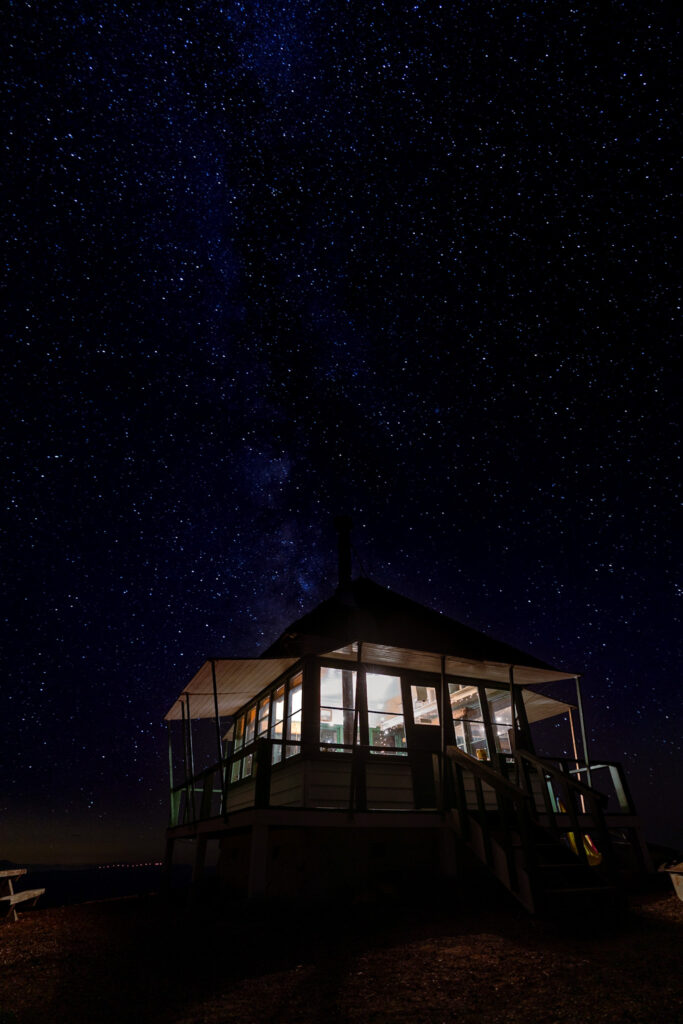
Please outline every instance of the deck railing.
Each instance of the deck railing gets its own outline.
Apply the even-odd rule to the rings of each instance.
[[[556,833],[571,831],[574,835],[599,832],[604,841],[606,831],[604,812],[636,815],[621,764],[602,761],[588,766],[565,758],[540,758],[524,750],[517,750],[516,760],[506,757],[498,770],[486,762],[476,761],[456,747],[448,747],[448,761],[459,768],[453,774],[451,800],[457,808],[465,808],[467,801],[462,791],[463,771],[473,780],[474,792],[470,786],[470,810],[473,799],[478,809],[485,807],[482,784],[486,783],[495,795],[495,806],[501,812],[500,802],[505,795],[505,813],[501,813],[502,822],[509,820],[509,802],[515,792],[517,805],[520,791]],[[254,787],[254,807],[269,807],[272,772],[291,762],[288,758],[273,766],[273,747],[277,741],[262,739],[255,744],[252,772],[248,779],[230,782],[232,759],[228,758],[189,777],[171,789],[170,826],[185,825],[226,814],[228,791],[249,781]],[[320,764],[349,755],[351,764],[348,797],[348,810],[366,809],[367,766],[393,753],[389,748],[339,747],[307,754],[305,760]],[[449,800],[443,805],[444,796],[438,755],[434,755],[437,803],[440,809],[448,810]],[[590,772],[591,781],[606,782],[607,796],[584,782]],[[396,751],[396,760],[413,765],[410,751]]]

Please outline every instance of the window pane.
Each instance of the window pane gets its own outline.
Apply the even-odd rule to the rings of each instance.
[[[290,681],[289,698],[289,713],[290,715],[301,710],[302,704],[302,675],[300,674]]]
[[[277,723],[281,723],[284,718],[284,684],[275,691],[273,696],[272,707],[272,713],[271,736],[275,736],[274,728]],[[280,736],[283,731],[280,728]]]
[[[403,715],[398,715],[386,713],[371,713],[368,716],[370,746],[397,749],[406,749],[406,739]]]
[[[240,716],[236,723],[235,732],[235,750],[239,750],[243,746],[244,738],[244,717]]]
[[[282,758],[282,743],[274,743],[272,747],[272,764],[276,764],[280,762]]]
[[[248,710],[246,718],[245,737],[245,745],[247,745],[253,741],[255,732],[256,711],[256,707],[253,707]]]
[[[321,707],[320,714],[320,739],[322,743],[343,744],[351,745],[353,742],[354,710]],[[357,743],[360,737],[356,736]]]
[[[302,714],[300,710],[288,717],[287,735],[287,739],[300,742],[301,738],[301,722]]]
[[[258,727],[257,732],[259,737],[266,735],[268,730],[268,723],[270,699],[267,697],[260,700],[258,711]]]
[[[251,775],[252,772],[253,756],[254,755],[250,754],[244,757],[243,762],[243,766],[242,777],[245,778]]]
[[[489,752],[479,695],[478,687],[473,685],[465,685],[457,683],[449,683],[450,699],[456,734],[456,742],[459,747],[472,756],[481,759],[488,759]]]
[[[374,673],[366,673],[368,710],[375,712],[392,712],[400,715],[403,711],[401,694],[400,678],[389,675]]]
[[[495,744],[498,751],[502,753],[512,753],[512,746],[510,732],[512,728],[512,715],[509,691],[486,689],[486,694],[489,705]]]
[[[354,713],[356,694],[356,672],[349,669],[328,668],[322,667],[321,675],[320,740],[322,744],[338,745],[342,744],[353,745]],[[357,734],[356,743],[360,739]]]
[[[241,759],[238,759],[232,762],[230,782],[234,782],[238,781],[240,777]]]
[[[321,706],[343,708],[355,708],[356,671],[322,667],[321,672],[320,682],[321,686]]]
[[[287,739],[296,742],[297,746],[286,745],[286,757],[290,757],[300,752],[299,744],[301,739],[302,717],[302,673],[290,679],[288,699]]]
[[[411,692],[414,720],[416,725],[432,725],[439,726],[440,722],[437,701],[436,687],[415,685],[411,685]]]
[[[466,724],[466,729],[469,729],[469,747],[468,752],[479,759],[484,760],[488,759],[488,745],[486,739],[485,727],[483,723],[477,722],[472,722]]]

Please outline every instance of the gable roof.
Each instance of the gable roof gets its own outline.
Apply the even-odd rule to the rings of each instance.
[[[464,660],[495,662],[556,671],[548,664],[529,654],[476,630],[365,578],[361,577],[339,588],[332,597],[320,603],[309,613],[290,625],[272,645],[262,654],[263,658],[290,657],[333,650],[358,641],[455,656]]]

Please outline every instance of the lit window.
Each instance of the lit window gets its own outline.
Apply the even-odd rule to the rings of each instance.
[[[242,748],[244,741],[244,716],[240,716],[237,721],[235,727],[235,734],[234,749],[236,751]]]
[[[300,673],[290,681],[288,701],[287,736],[286,757],[290,757],[300,752],[302,715],[302,674]]]
[[[282,747],[284,716],[285,692],[284,684],[277,688],[273,696],[272,703],[272,712],[270,732],[271,740],[273,740],[272,755],[272,763],[275,764],[281,761],[282,757]]]
[[[481,760],[488,760],[489,752],[478,689],[476,686],[449,682],[448,684],[457,746],[468,754]]]
[[[349,746],[353,744],[356,685],[356,672],[345,669],[322,667],[320,681],[321,702],[320,715],[320,741],[324,749],[330,750],[343,745]],[[359,737],[355,736],[355,742],[359,743]]]
[[[248,710],[246,718],[245,739],[245,747],[254,741],[256,716],[256,707],[253,707]]]
[[[404,751],[406,747],[406,739],[400,680],[399,677],[375,673],[366,673],[369,737],[370,747],[382,748],[388,752]]]
[[[239,781],[240,777],[241,763],[241,759],[237,759],[232,762],[230,781],[233,782]]]
[[[257,735],[259,738],[267,736],[268,730],[269,709],[270,701],[270,697],[264,697],[259,703],[258,710]]]
[[[244,757],[243,761],[242,774],[242,778],[246,778],[252,774],[253,754],[249,754]]]
[[[509,691],[490,689],[485,690],[489,705],[492,729],[497,750],[501,753],[508,754],[512,752],[511,734],[512,728],[512,715]]]
[[[437,695],[435,687],[418,685],[411,685],[411,693],[414,721],[416,725],[428,725],[439,726],[440,722],[437,701]]]

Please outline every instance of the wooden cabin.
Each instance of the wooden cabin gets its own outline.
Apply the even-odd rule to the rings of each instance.
[[[588,756],[578,675],[560,670],[364,578],[351,579],[348,534],[340,532],[340,577],[337,592],[287,629],[259,658],[208,658],[168,711],[171,814],[166,846],[166,866],[171,866],[176,841],[195,841],[194,880],[200,881],[208,842],[219,844],[218,869],[223,892],[238,897],[350,897],[395,892],[410,879],[424,889],[446,883],[478,863],[532,912],[568,905],[614,903],[623,872],[648,869],[647,850],[621,765]],[[561,715],[567,719],[574,745],[572,758],[536,756],[533,739],[535,724]],[[575,680],[576,705],[548,696],[548,685],[563,680]],[[210,763],[197,764],[196,729],[212,732]]]

